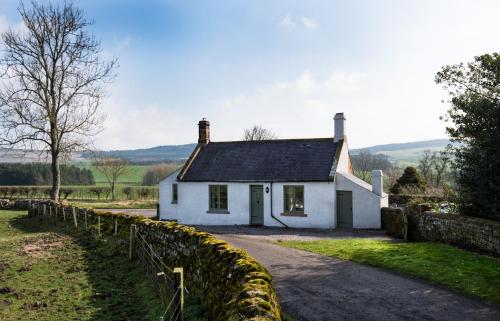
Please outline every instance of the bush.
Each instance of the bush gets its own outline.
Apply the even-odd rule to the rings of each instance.
[[[123,192],[126,196],[127,200],[130,200],[132,198],[133,190],[131,187],[125,187],[124,189],[123,187]]]
[[[413,189],[419,193],[425,191],[426,187],[426,183],[414,167],[408,166],[404,171],[403,175],[399,178],[394,186],[390,189],[390,193],[397,194],[401,193],[402,188],[405,187],[411,189]]]

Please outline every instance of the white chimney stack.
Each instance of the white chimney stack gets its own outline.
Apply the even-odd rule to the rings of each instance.
[[[372,173],[372,192],[376,194],[377,195],[382,196],[383,190],[383,172],[380,170],[373,170]]]
[[[336,113],[334,119],[334,142],[338,142],[339,140],[346,139],[345,130],[345,124],[346,118],[344,117],[344,113]]]

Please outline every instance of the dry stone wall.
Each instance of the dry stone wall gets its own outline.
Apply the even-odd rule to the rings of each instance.
[[[245,252],[234,248],[224,241],[219,240],[209,233],[201,232],[192,227],[181,225],[174,222],[162,222],[125,214],[105,213],[92,210],[81,209],[48,202],[33,202],[29,209],[29,215],[36,216],[74,224],[74,219],[80,228],[86,227],[102,235],[110,235],[115,233],[115,228],[118,237],[128,240],[131,224],[136,225],[137,232],[145,238],[162,257],[166,265],[172,267],[179,266],[183,267],[188,288],[196,295],[202,298],[203,303],[210,308],[213,320],[227,321],[246,320],[270,320],[277,321],[281,320],[281,310],[277,295],[272,283],[272,278],[265,268]]]
[[[425,241],[440,242],[450,244],[462,248],[496,256],[500,256],[500,223],[490,220],[460,215],[438,213],[427,211],[409,211],[405,212],[400,209],[394,208],[383,208],[381,212],[383,228],[388,232],[386,233],[403,239],[406,231],[408,241]]]

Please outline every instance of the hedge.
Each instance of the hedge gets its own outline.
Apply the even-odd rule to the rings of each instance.
[[[115,220],[118,227],[118,237],[129,240],[130,224],[135,224],[137,229],[161,256],[167,266],[182,266],[185,271],[185,279],[188,287],[195,295],[199,296],[204,304],[210,309],[213,320],[222,321],[251,320],[268,320],[278,321],[282,319],[280,306],[276,292],[272,284],[272,277],[264,267],[244,251],[234,248],[225,241],[219,240],[209,233],[198,231],[195,228],[171,222],[154,221],[143,217],[75,208],[78,225],[83,226],[87,212],[87,224],[94,230],[97,226],[99,216],[101,235],[110,235],[114,232]],[[44,213],[48,217],[48,206],[55,206],[60,220],[63,212],[67,223],[73,223],[72,207],[45,201],[30,204],[29,215],[38,217]],[[55,210],[51,210],[51,216],[55,216]]]

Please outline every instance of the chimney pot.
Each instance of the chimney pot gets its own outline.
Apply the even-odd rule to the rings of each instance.
[[[198,124],[199,130],[199,136],[198,143],[201,144],[208,144],[210,141],[210,124],[208,120],[205,119],[207,118],[203,118]]]
[[[344,113],[336,113],[334,119],[334,142],[337,142],[341,140],[346,139],[345,130],[345,123],[346,119],[344,115]]]

